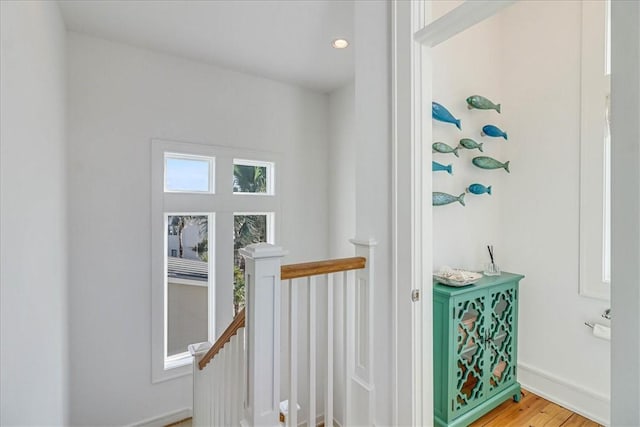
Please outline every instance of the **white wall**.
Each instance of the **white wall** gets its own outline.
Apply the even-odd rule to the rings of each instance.
[[[508,8],[502,16],[503,34],[501,79],[503,84],[504,120],[509,123],[511,141],[506,147],[506,156],[512,160],[512,172],[507,181],[502,207],[503,263],[508,269],[526,275],[520,286],[519,374],[522,384],[601,423],[609,419],[610,342],[593,338],[584,321],[602,321],[600,314],[609,306],[609,302],[582,297],[578,294],[579,254],[579,187],[581,2],[563,1],[553,3],[525,1]],[[544,21],[544,31],[539,27]]]
[[[391,106],[390,5],[386,2],[355,1],[355,94],[356,182],[356,238],[364,240],[376,239],[374,275],[374,330],[372,334],[375,349],[392,349],[392,299],[393,286],[391,274]],[[392,361],[392,351],[376,351],[371,355],[374,369],[374,401],[370,409],[375,425],[391,425]],[[369,402],[363,402],[368,393],[362,385],[354,381],[352,385],[356,395],[355,408],[367,408]]]
[[[356,210],[355,193],[356,182],[355,173],[356,156],[354,94],[354,83],[352,82],[330,93],[329,98],[329,179],[328,183],[329,203],[329,224],[330,258],[354,257],[354,246],[348,241],[355,237]],[[334,387],[334,418],[344,426],[344,384],[343,341],[343,300],[341,287],[334,294],[334,304],[336,308],[334,322],[334,354],[333,359],[335,376]]]
[[[444,165],[452,165],[453,175],[443,171],[433,172],[433,190],[459,196],[470,184],[477,183],[492,187],[492,195],[465,194],[466,207],[456,202],[448,205],[433,207],[433,265],[436,272],[443,265],[471,270],[481,270],[489,258],[486,246],[493,243],[496,254],[496,262],[500,264],[500,256],[504,249],[498,243],[501,230],[500,206],[504,197],[504,182],[510,177],[504,169],[484,170],[472,165],[472,158],[479,156],[489,156],[501,161],[509,160],[502,155],[505,146],[519,143],[500,138],[482,137],[479,132],[486,123],[496,125],[509,133],[509,122],[494,110],[471,110],[467,108],[466,98],[472,95],[482,95],[497,103],[503,102],[501,79],[501,33],[497,16],[483,22],[439,45],[433,49],[433,100],[443,105],[457,118],[461,120],[461,131],[454,125],[433,120],[433,142],[443,142],[453,147],[458,146],[461,138],[470,138],[483,145],[484,152],[459,148],[459,158],[452,154],[433,153],[433,160]],[[448,2],[434,2],[433,14],[438,17],[449,9]],[[432,165],[424,165],[429,171]],[[502,103],[505,110],[510,107]]]
[[[1,103],[0,230],[1,238],[0,273],[1,333],[0,356],[0,425],[63,425],[68,423],[67,269],[65,93],[65,29],[56,4],[51,2],[4,2],[0,3],[1,31],[0,83]]]
[[[152,385],[150,369],[150,299],[150,138],[159,138],[281,152],[283,163],[278,175],[283,193],[280,244],[290,252],[284,263],[325,258],[328,252],[327,178],[328,96],[275,82],[77,34],[69,33],[69,140],[71,257],[72,261],[70,310],[71,324],[71,421],[75,424],[126,424],[191,406],[191,376]]]
[[[353,256],[353,245],[348,241],[355,236],[355,171],[356,155],[355,136],[354,83],[352,82],[332,92],[329,96],[329,161],[328,168],[330,172],[328,177],[329,209],[330,256],[335,258]]]

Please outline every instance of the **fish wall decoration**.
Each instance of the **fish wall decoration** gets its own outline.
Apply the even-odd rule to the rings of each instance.
[[[437,162],[433,161],[432,162],[432,171],[445,171],[449,173],[450,174],[452,174],[452,166],[451,164],[447,165],[446,166]]]
[[[491,125],[486,125],[482,128],[481,135],[484,136],[497,137],[501,137],[505,139],[505,140],[509,140],[508,139],[507,133],[503,131],[499,128],[497,126]]]
[[[476,183],[469,185],[469,187],[465,190],[469,193],[480,195],[486,193],[490,195],[492,194],[492,186],[487,187],[483,185],[478,183]]]
[[[436,152],[445,154],[452,153],[457,157],[459,157],[458,151],[459,149],[458,147],[454,148],[444,143],[440,142],[437,142],[432,144],[433,151]]]
[[[497,169],[504,168],[510,174],[509,165],[510,161],[503,163],[497,160],[490,157],[484,156],[480,156],[472,159],[472,163],[476,166],[483,169]]]
[[[468,138],[464,138],[459,141],[460,146],[467,149],[471,150],[477,148],[481,152],[483,152],[483,143],[478,143],[472,139]]]
[[[461,205],[466,206],[464,200],[465,193],[463,193],[457,197],[450,194],[439,192],[432,192],[432,206],[440,206],[449,204],[455,202],[459,202]]]
[[[461,130],[461,121],[453,116],[445,107],[440,104],[436,102],[432,102],[432,118],[442,122],[455,124],[457,128]]]
[[[495,104],[491,101],[485,97],[478,95],[472,95],[466,99],[468,109],[472,109],[491,110],[491,109],[501,113],[501,104]]]

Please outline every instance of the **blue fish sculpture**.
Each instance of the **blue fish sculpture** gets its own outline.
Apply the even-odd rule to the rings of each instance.
[[[440,104],[436,102],[432,102],[432,118],[439,121],[455,124],[457,128],[461,130],[461,121],[453,116],[445,107]]]
[[[465,193],[463,193],[457,197],[450,194],[439,192],[432,192],[432,206],[440,206],[449,204],[455,202],[459,202],[461,205],[466,206],[464,200]]]
[[[450,174],[452,174],[452,166],[451,164],[447,165],[446,166],[437,162],[433,161],[432,162],[432,171],[445,171],[449,173]]]
[[[492,194],[492,186],[485,187],[484,185],[477,183],[473,183],[475,184],[471,184],[467,189],[467,192],[479,195],[486,193],[490,195]]]
[[[459,157],[459,152],[458,154],[459,147],[454,148],[444,143],[440,142],[437,142],[432,144],[433,153],[434,152],[442,153],[444,154],[448,153],[452,153],[457,157]]]
[[[508,140],[508,138],[507,133],[503,131],[499,128],[493,125],[486,125],[482,128],[481,135],[483,136],[498,137],[502,137],[506,140]]]
[[[476,166],[483,169],[497,169],[504,168],[510,174],[509,165],[510,161],[507,161],[504,163],[490,157],[484,156],[480,156],[472,159],[472,163]]]

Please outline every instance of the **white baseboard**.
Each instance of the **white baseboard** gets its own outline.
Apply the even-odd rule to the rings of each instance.
[[[163,427],[170,424],[192,417],[193,413],[192,408],[184,408],[179,410],[173,411],[165,414],[150,418],[131,424],[130,427]]]
[[[571,381],[524,363],[518,363],[518,380],[522,387],[544,398],[605,426],[610,424],[610,397],[603,394],[597,393]]]

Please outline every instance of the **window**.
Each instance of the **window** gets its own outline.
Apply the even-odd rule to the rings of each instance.
[[[245,304],[244,279],[244,274],[245,270],[244,259],[238,250],[254,243],[265,242],[273,243],[272,237],[273,217],[272,213],[236,213],[234,216],[234,246],[233,250],[234,270],[234,315],[238,313]]]
[[[277,155],[206,145],[154,140],[152,144],[152,278],[152,380],[156,382],[191,373],[191,359],[187,345],[204,341],[214,342],[244,303],[244,261],[237,251],[251,243],[268,241],[275,244],[279,206],[279,198],[275,182]]]
[[[249,160],[234,159],[234,167],[233,188],[234,194],[258,194],[273,195],[273,187],[274,183],[273,174],[273,163],[253,161]]]
[[[610,249],[611,245],[610,224],[610,161],[611,144],[609,131],[610,79],[610,21],[609,17],[610,1],[604,2],[583,2],[582,29],[581,111],[580,172],[580,295],[609,300],[610,289]]]
[[[165,153],[165,166],[164,170],[165,182],[165,192],[201,192],[210,193],[214,192],[214,158],[174,153]]]

